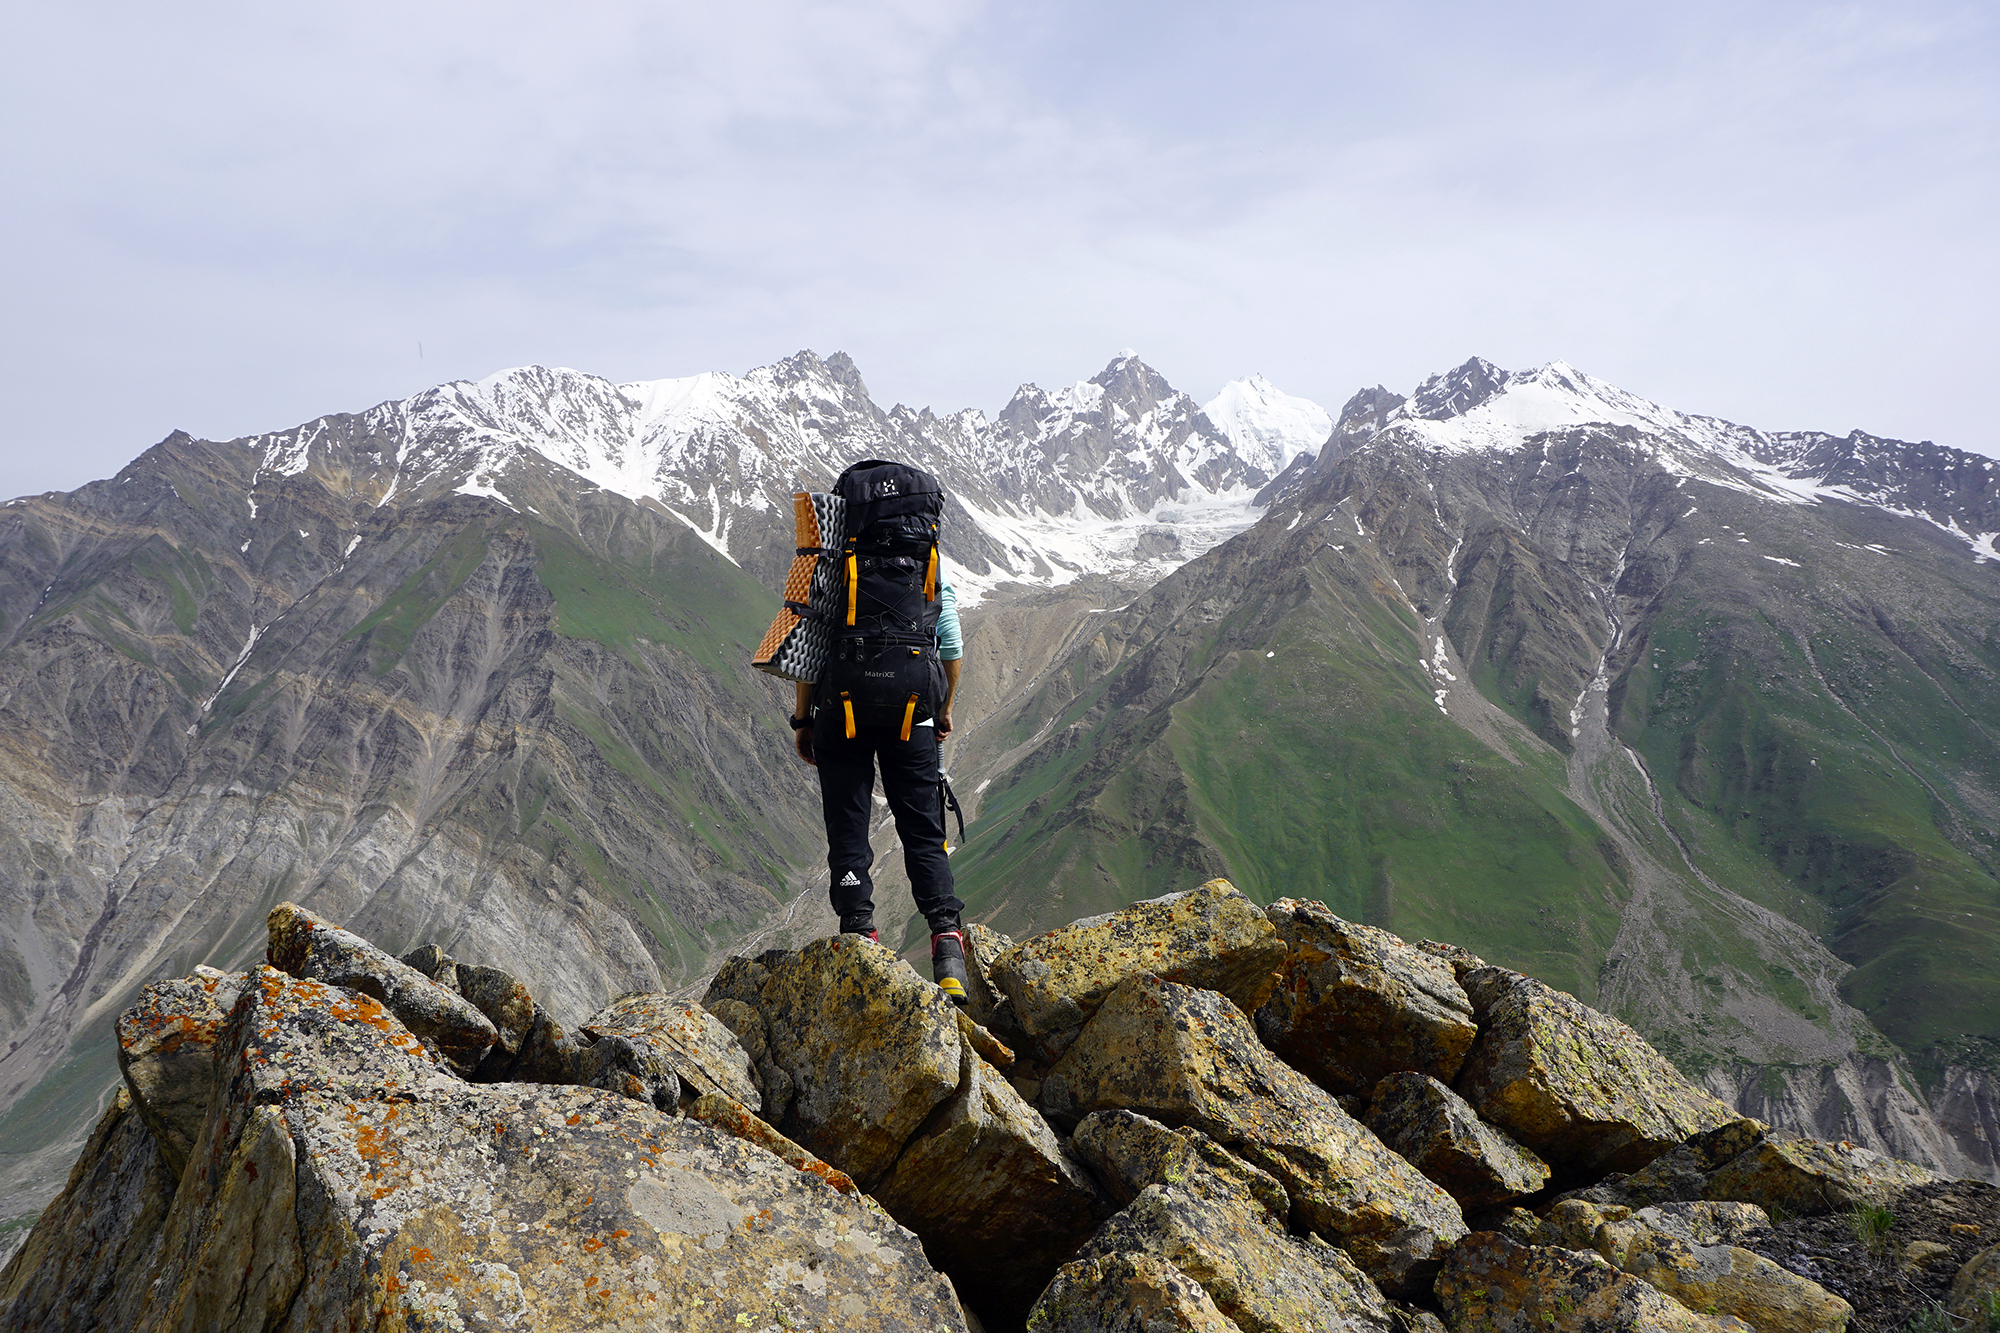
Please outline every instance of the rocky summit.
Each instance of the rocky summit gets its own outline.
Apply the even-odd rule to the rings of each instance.
[[[121,1084],[54,1200],[0,1277],[0,1330],[861,1330],[1157,1333],[1161,1330],[1592,1333],[1608,1329],[1813,1333],[1902,1326],[1853,1264],[1793,1252],[1795,1228],[1825,1218],[1887,1255],[1900,1220],[1937,1224],[1898,1252],[1913,1284],[1965,1329],[1993,1315],[2000,1193],[1843,1143],[1799,1139],[1733,1113],[1683,1078],[1632,1029],[1539,982],[1430,941],[1409,942],[1297,899],[1262,908],[1219,879],[1015,942],[975,928],[973,1006],[963,1013],[883,945],[849,934],[728,960],[699,1001],[637,991],[570,1028],[509,973],[424,946],[398,957],[288,901],[270,911],[262,964],[150,983],[115,1025]]]

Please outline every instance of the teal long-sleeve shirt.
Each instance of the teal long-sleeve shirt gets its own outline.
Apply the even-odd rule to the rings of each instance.
[[[942,660],[956,660],[962,656],[962,643],[955,591],[949,583],[941,583],[939,589],[940,611],[937,632],[939,655]]]

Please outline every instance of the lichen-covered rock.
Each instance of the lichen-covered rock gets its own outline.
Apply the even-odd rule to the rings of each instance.
[[[496,1040],[490,1056],[515,1057],[533,1024],[538,1005],[529,989],[513,975],[501,969],[483,966],[452,963],[446,960],[455,984],[450,986],[482,1013],[495,1028]]]
[[[1422,1291],[1447,1247],[1464,1232],[1463,1216],[1450,1198],[1338,1107],[1330,1095],[1260,1046],[1241,1010],[1218,994],[1141,974],[1116,987],[1042,1085],[1043,1104],[1056,1115],[1078,1119],[1094,1111],[1126,1108],[1171,1125],[1191,1125],[1282,1181],[1291,1200],[1291,1220],[1300,1230],[1314,1230],[1342,1245],[1384,1290],[1395,1297]]]
[[[1709,1199],[1749,1202],[1768,1210],[1775,1207],[1796,1215],[1845,1210],[1865,1205],[1888,1206],[1904,1190],[1939,1179],[1927,1169],[1844,1142],[1837,1143],[1768,1134],[1707,1177],[1704,1192]]]
[[[1695,1312],[1733,1316],[1762,1333],[1841,1333],[1854,1313],[1850,1305],[1809,1279],[1792,1273],[1767,1258],[1737,1246],[1692,1244],[1634,1221],[1627,1223],[1608,1223],[1598,1230],[1597,1251],[1623,1271],[1641,1278]]]
[[[1386,1333],[1393,1327],[1389,1307],[1373,1283],[1338,1248],[1289,1236],[1247,1195],[1218,1191],[1199,1193],[1181,1185],[1150,1185],[1099,1230],[1081,1249],[1078,1258],[1108,1257],[1116,1253],[1144,1252],[1163,1259],[1198,1282],[1217,1306],[1243,1333],[1284,1333],[1304,1329],[1379,1330]]]
[[[511,1061],[504,1057],[490,1065],[483,1065],[474,1077],[481,1082],[507,1081],[554,1084],[575,1082],[582,1049],[586,1043],[567,1031],[538,1005],[517,1053]]]
[[[859,1189],[845,1173],[809,1153],[785,1137],[745,1106],[720,1093],[707,1093],[693,1099],[684,1106],[683,1114],[765,1149],[793,1168],[818,1176],[843,1193],[860,1193]]]
[[[418,947],[401,956],[400,961],[414,968],[437,984],[449,990],[459,991],[457,979],[457,964],[435,942]]]
[[[1474,1229],[1495,1231],[1521,1244],[1539,1244],[1543,1220],[1524,1207],[1514,1205],[1487,1209],[1467,1216],[1468,1225]]]
[[[1732,1111],[1691,1084],[1627,1025],[1531,978],[1499,967],[1470,970],[1460,979],[1480,1019],[1481,1033],[1460,1073],[1456,1088],[1483,1118],[1499,1126],[1562,1173],[1594,1178],[1612,1171],[1634,1171],[1698,1133],[1719,1127],[1737,1118]]]
[[[433,1048],[459,1073],[471,1076],[498,1038],[493,1024],[478,1009],[455,992],[439,986],[421,972],[293,902],[282,902],[269,913],[269,964],[293,976],[348,988],[369,996],[394,1013],[406,1029]]]
[[[170,1171],[129,1092],[121,1087],[98,1122],[71,1171],[64,1191],[45,1209],[19,1250],[0,1273],[0,1330],[10,1333],[86,1333],[135,1328],[162,1256],[161,1229],[173,1198],[177,1174]]]
[[[1954,1278],[1946,1304],[1948,1312],[1961,1322],[1960,1327],[1979,1329],[1979,1320],[1988,1318],[1989,1312],[2000,1307],[2000,1244],[1975,1253],[1960,1269]]]
[[[1462,977],[1469,972],[1490,966],[1484,959],[1459,945],[1427,939],[1414,942],[1413,947],[1426,954],[1442,961],[1451,968],[1455,976]]]
[[[1022,942],[992,961],[991,982],[1010,999],[1014,1019],[1026,1033],[1039,1036],[1082,1026],[1121,980],[1141,972],[1228,995],[1246,1014],[1253,1012],[1268,992],[1288,949],[1261,910],[1225,880],[1216,879],[1188,891],[1138,903],[1108,914],[1080,920]]]
[[[725,965],[708,995],[719,1009],[732,999],[755,1009],[765,1025],[771,1061],[790,1082],[791,1099],[778,1127],[787,1136],[848,1174],[924,1240],[928,1253],[987,1308],[1014,1322],[1024,1316],[1035,1296],[1107,1210],[1088,1174],[1068,1158],[1052,1129],[982,1056],[972,1026],[939,990],[884,947],[851,935],[815,941],[795,953],[775,952]]]
[[[1344,921],[1319,902],[1282,898],[1266,911],[1289,950],[1277,988],[1255,1014],[1258,1033],[1268,1046],[1331,1092],[1366,1094],[1385,1074],[1413,1070],[1447,1083],[1455,1078],[1478,1033],[1471,1005],[1449,963],[1379,928]]]
[[[1434,1078],[1421,1073],[1403,1072],[1387,1075],[1374,1086],[1365,1123],[1388,1145],[1467,1208],[1484,1207],[1537,1192],[1549,1180],[1549,1168],[1535,1155],[1495,1127],[1482,1122],[1466,1102]]]
[[[682,1088],[677,1076],[651,1047],[643,1046],[626,1037],[610,1034],[578,1049],[574,1064],[563,1082],[613,1092],[670,1112],[680,1103]]]
[[[1079,1124],[1071,1137],[1071,1151],[1092,1169],[1114,1203],[1123,1208],[1149,1185],[1176,1185],[1211,1194],[1218,1187],[1250,1197],[1280,1224],[1289,1216],[1290,1202],[1282,1183],[1269,1173],[1233,1155],[1192,1125],[1172,1128],[1139,1113],[1120,1109],[1092,1113]]]
[[[773,1063],[786,1073],[793,1088],[791,1103],[776,1127],[806,1148],[842,1168],[867,1190],[886,1172],[933,1110],[960,1089],[962,1040],[951,1001],[885,947],[850,934],[814,941],[795,952],[765,954],[747,996],[765,1020]],[[712,1000],[732,978],[726,967],[708,991]]]
[[[1712,1174],[1760,1141],[1768,1128],[1754,1119],[1735,1117],[1714,1129],[1698,1133],[1637,1171],[1613,1175],[1573,1194],[1594,1202],[1619,1204],[1635,1208],[1657,1203],[1703,1200]]]
[[[1735,1244],[1770,1228],[1770,1219],[1765,1210],[1753,1204],[1729,1201],[1668,1202],[1645,1207],[1632,1214],[1632,1220],[1639,1224],[1667,1234],[1693,1245]]]
[[[1523,1246],[1490,1231],[1470,1234],[1448,1256],[1434,1288],[1451,1328],[1469,1333],[1715,1333],[1723,1333],[1717,1322],[1691,1311],[1640,1278],[1622,1272],[1596,1254],[1555,1247]]]
[[[1060,1265],[1070,1259],[1110,1208],[1087,1173],[1071,1159],[1049,1124],[1017,1095],[1004,1078],[968,1045],[962,1050],[961,1088],[870,1190],[900,1223],[919,1234],[933,1263],[952,1275],[962,1292],[977,1293],[978,1308],[1011,1321],[1023,1316]]]
[[[1062,1267],[1034,1305],[1026,1325],[1030,1333],[1239,1333],[1237,1325],[1221,1313],[1200,1285],[1166,1261],[1145,1253],[1122,1253],[1075,1261]]]
[[[718,1092],[755,1110],[762,1110],[762,1095],[754,1078],[750,1058],[729,1028],[700,1005],[655,993],[632,993],[619,997],[583,1024],[582,1032],[596,1039],[616,1034],[653,1050],[695,1096]]]
[[[231,1019],[218,1073],[226,1080],[165,1229],[166,1263],[140,1327],[307,1330],[386,1327],[579,1329],[673,1327],[716,1331],[781,1326],[933,1332],[966,1328],[949,1285],[926,1264],[919,1243],[869,1200],[698,1119],[673,1119],[640,1102],[586,1088],[467,1083],[451,1076],[372,998],[261,969]]]
[[[1632,1217],[1632,1209],[1616,1205],[1597,1205],[1581,1199],[1564,1199],[1557,1202],[1547,1210],[1535,1235],[1521,1243],[1560,1247],[1583,1251],[1595,1251],[1597,1231],[1608,1222],[1622,1222]]]
[[[177,1180],[208,1111],[213,1083],[214,1052],[230,1010],[244,982],[244,974],[223,974],[209,969],[209,973],[147,984],[138,1003],[121,1014],[116,1025],[118,1063],[138,1114],[157,1141],[162,1158],[173,1178]]]
[[[993,1033],[972,1019],[968,1013],[962,1010],[957,1015],[962,1038],[978,1055],[996,1068],[1004,1071],[1012,1067],[1016,1058],[1015,1053]]]
[[[992,982],[990,971],[993,961],[1014,947],[1015,942],[1008,936],[981,923],[969,923],[965,929],[965,946],[968,976],[968,1002],[966,1010],[975,1023],[990,1027],[994,1009],[1005,999],[1005,995]]]
[[[760,1012],[753,1006],[735,998],[714,998],[713,993],[705,1006],[714,1017],[732,1032],[751,1063],[751,1072],[761,1097],[760,1114],[774,1123],[782,1122],[790,1106],[792,1091],[791,1077],[778,1067],[771,1055],[767,1026]]]

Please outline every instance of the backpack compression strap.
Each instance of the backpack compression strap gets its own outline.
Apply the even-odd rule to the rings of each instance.
[[[855,552],[855,537],[849,536],[846,541],[847,625],[852,626],[857,624],[858,578],[857,558]]]
[[[929,602],[937,600],[937,589],[938,549],[934,539],[930,552],[924,587],[924,601]]]
[[[846,738],[851,740],[856,737],[856,721],[849,692],[843,691],[841,697],[844,716],[844,728]]]
[[[912,693],[909,697],[902,722],[900,731],[899,740],[908,741],[911,735],[915,710],[920,697],[917,693]]]

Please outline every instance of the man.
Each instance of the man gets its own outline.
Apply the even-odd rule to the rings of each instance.
[[[934,980],[961,1007],[967,1002],[961,910],[948,858],[944,814],[939,788],[941,743],[953,728],[952,707],[960,672],[962,648],[955,593],[938,568],[938,615],[934,649],[943,667],[944,691],[932,718],[899,727],[850,722],[830,700],[818,697],[818,682],[798,681],[791,723],[799,758],[818,769],[832,883],[830,897],[842,931],[878,939],[873,919],[872,848],[868,839],[875,766],[879,762],[884,792],[894,818],[915,903],[931,929]]]

